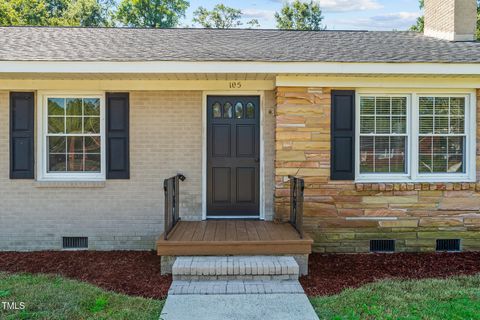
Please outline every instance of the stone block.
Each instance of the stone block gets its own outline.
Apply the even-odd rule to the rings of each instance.
[[[448,227],[463,226],[464,222],[463,223],[463,218],[441,217],[422,217],[424,218],[420,218],[419,225],[421,227]]]
[[[406,228],[413,227],[417,227],[418,225],[418,219],[400,219],[402,220],[386,221],[379,221],[379,223],[380,227],[385,228],[397,228],[408,227]]]
[[[469,210],[480,211],[480,197],[460,198],[456,198],[450,197],[452,198],[446,198],[441,201],[439,208],[441,210]]]
[[[379,203],[398,204],[406,204],[415,203],[419,200],[417,196],[370,196],[364,196],[363,198],[363,202],[368,204],[375,203]]]

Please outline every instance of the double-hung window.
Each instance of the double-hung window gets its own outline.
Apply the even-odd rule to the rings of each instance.
[[[387,182],[409,182],[464,182],[475,181],[475,111],[470,109],[475,99],[469,94],[430,94],[410,93],[405,95],[393,94],[389,95],[359,94],[358,98],[357,125],[357,158],[356,181]]]
[[[67,180],[100,180],[105,178],[104,157],[104,98],[99,95],[55,95],[46,94],[41,97],[42,122],[41,126],[41,164],[40,179]]]

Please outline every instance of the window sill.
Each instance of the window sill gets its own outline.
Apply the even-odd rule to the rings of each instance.
[[[355,181],[355,187],[356,191],[388,191],[386,192],[395,191],[466,191],[480,191],[480,183],[470,182],[419,182],[372,182],[374,181],[366,182],[359,182]]]
[[[35,183],[35,187],[40,188],[104,188],[106,185],[106,181],[36,181]]]
[[[357,179],[353,182],[356,184],[448,184],[476,183],[476,179],[464,178],[446,178],[424,179],[415,180],[407,179],[382,179],[379,177],[374,179]]]

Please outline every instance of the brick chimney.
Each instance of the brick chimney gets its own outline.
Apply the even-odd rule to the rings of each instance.
[[[451,41],[471,41],[475,40],[477,17],[477,0],[424,0],[425,19],[424,34],[429,37],[433,37]]]

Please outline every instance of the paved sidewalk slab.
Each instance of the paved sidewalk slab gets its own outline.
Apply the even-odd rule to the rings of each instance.
[[[204,294],[208,295],[229,294],[271,294],[280,293],[284,294],[293,293],[304,293],[304,290],[298,280],[272,281],[273,280],[259,281],[248,280],[250,281],[231,280],[225,281],[184,281],[174,280],[169,290],[168,295]]]
[[[193,295],[169,295],[167,299],[160,318],[162,320],[272,320],[318,320],[313,308],[305,294],[243,294],[201,295],[195,294]]]

